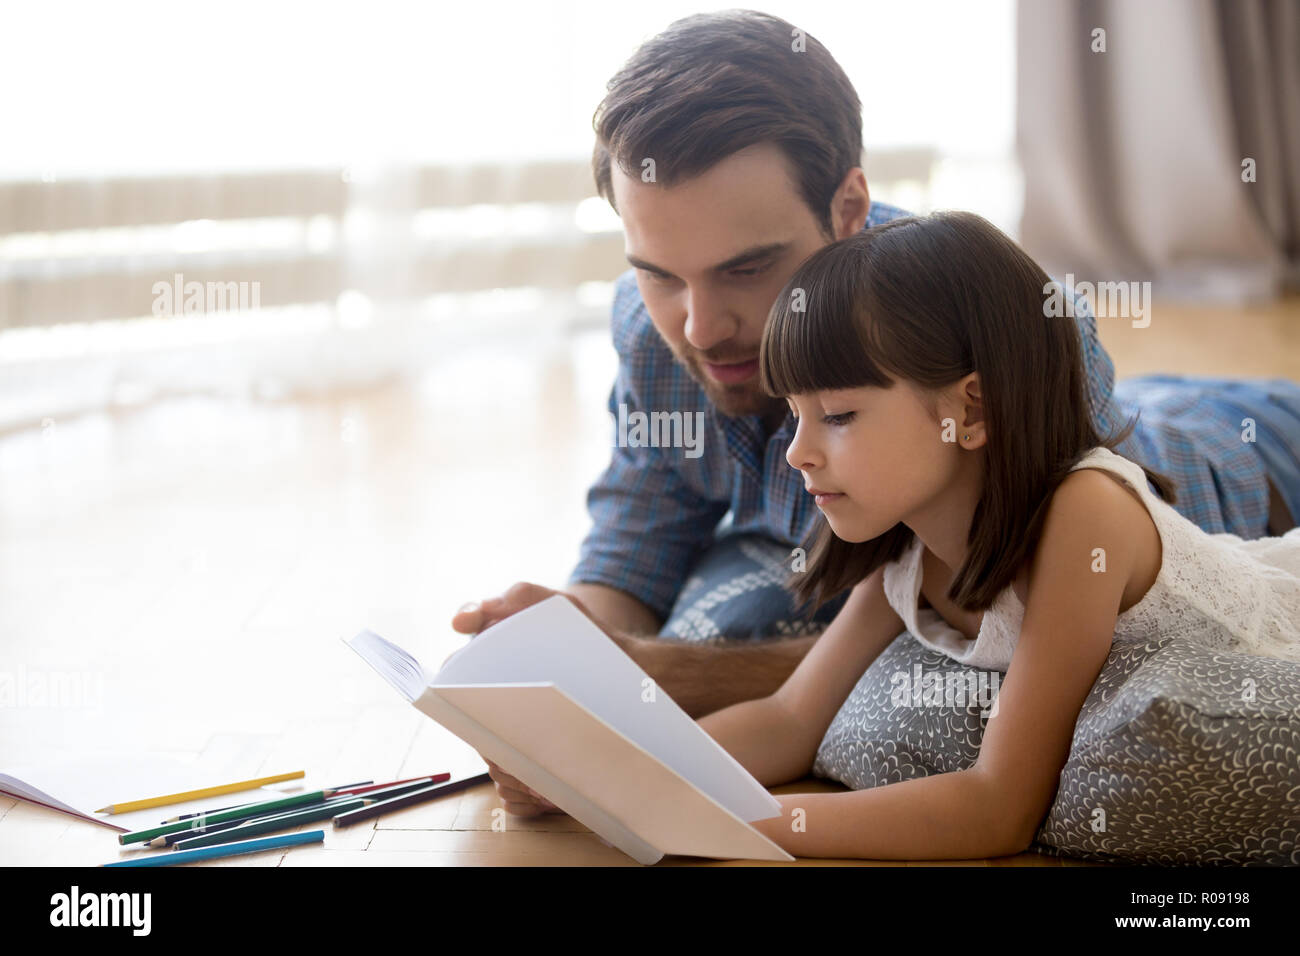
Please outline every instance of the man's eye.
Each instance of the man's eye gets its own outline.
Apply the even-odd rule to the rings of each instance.
[[[730,274],[741,277],[750,277],[758,275],[765,271],[771,264],[766,264],[762,266],[745,269],[732,269]]]
[[[852,411],[833,415],[827,415],[822,418],[827,425],[838,426],[846,425],[852,420],[856,413]]]

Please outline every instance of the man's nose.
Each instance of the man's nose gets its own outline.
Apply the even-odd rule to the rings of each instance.
[[[706,351],[734,337],[738,331],[738,324],[728,313],[720,297],[708,290],[692,290],[687,301],[687,317],[684,333],[688,342],[697,350]]]

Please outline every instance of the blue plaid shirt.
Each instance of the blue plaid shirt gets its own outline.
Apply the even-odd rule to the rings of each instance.
[[[760,416],[727,417],[717,412],[703,389],[675,359],[653,325],[631,269],[618,278],[612,310],[612,335],[620,366],[607,404],[616,424],[611,463],[587,494],[587,504],[594,523],[569,581],[601,583],[627,592],[666,619],[697,557],[710,546],[721,522],[729,516],[733,533],[759,532],[793,547],[807,541],[819,514],[812,497],[805,492],[801,474],[785,458],[796,420],[790,415],[768,436]],[[1124,423],[1140,406],[1142,415],[1132,435],[1116,451],[1168,475],[1176,483],[1179,511],[1210,533],[1227,530],[1252,538],[1264,533],[1268,507],[1267,482],[1259,459],[1219,417],[1166,414],[1145,402],[1125,407],[1114,399],[1114,365],[1097,338],[1096,322],[1086,297],[1075,294],[1075,316],[1081,336],[1092,410],[1101,435]],[[619,446],[617,429],[620,404],[630,412],[669,411],[703,415],[704,428],[697,458],[693,449]],[[910,214],[887,204],[872,202],[864,229]]]

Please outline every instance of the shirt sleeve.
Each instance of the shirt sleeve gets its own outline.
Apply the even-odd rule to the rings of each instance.
[[[579,561],[569,578],[569,584],[584,582],[604,584],[630,594],[651,608],[662,620],[667,618],[698,554],[708,545],[716,527],[730,505],[706,499],[689,487],[671,462],[675,459],[658,449],[622,447],[614,440],[611,462],[587,493],[587,505],[593,524],[581,547]],[[625,404],[629,413],[639,409],[637,398],[627,379],[627,364],[620,355],[620,368],[609,398],[608,407],[616,422],[619,404]]]
[[[1080,338],[1082,359],[1084,364],[1090,409],[1098,432],[1104,438],[1123,424],[1120,420],[1120,412],[1114,398],[1115,379],[1113,362],[1098,339],[1096,320],[1086,296],[1071,289],[1070,293],[1074,299],[1074,315]]]

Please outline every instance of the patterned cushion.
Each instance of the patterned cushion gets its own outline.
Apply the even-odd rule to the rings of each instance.
[[[1054,802],[1031,847],[1040,852],[1111,862],[1174,865],[1300,865],[1300,664],[1232,653],[1213,652],[1180,638],[1158,638],[1141,644],[1116,644],[1082,708]],[[868,668],[835,717],[820,745],[812,773],[861,789],[972,766],[1002,674],[974,671],[919,644],[911,634],[903,633]]]
[[[828,603],[810,620],[800,613],[784,583],[791,570],[792,548],[760,534],[733,534],[721,536],[695,563],[659,635],[694,642],[706,642],[722,637],[734,639],[792,636],[821,632],[847,600],[847,593]]]

